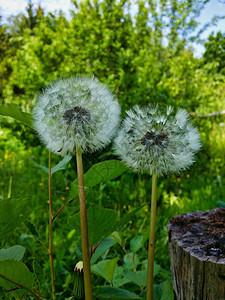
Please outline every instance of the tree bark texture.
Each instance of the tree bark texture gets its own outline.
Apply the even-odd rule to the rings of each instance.
[[[199,211],[180,215],[171,219],[168,224],[169,244],[169,248],[171,268],[174,292],[177,300],[225,300],[225,208],[218,208],[208,211]]]

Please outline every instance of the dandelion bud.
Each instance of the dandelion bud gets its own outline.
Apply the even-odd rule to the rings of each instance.
[[[84,299],[84,287],[83,270],[83,261],[79,261],[76,265],[74,269],[74,299]]]

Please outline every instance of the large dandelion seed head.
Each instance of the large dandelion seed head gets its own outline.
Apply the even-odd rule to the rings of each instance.
[[[51,152],[64,156],[68,153],[74,153],[77,146],[80,147],[84,152],[88,151],[92,152],[100,149],[106,146],[111,140],[119,123],[120,117],[120,107],[114,96],[107,86],[101,83],[95,77],[78,76],[76,77],[61,79],[51,83],[38,98],[36,106],[34,110],[34,125],[42,141]]]
[[[127,111],[127,115],[119,132],[115,140],[115,146],[116,152],[127,165],[137,171],[151,174],[154,172],[158,177],[168,173],[179,172],[189,167],[194,161],[194,155],[201,148],[200,136],[196,128],[189,122],[189,115],[185,109],[179,109],[174,116],[172,113],[172,108],[168,107],[165,112],[160,112],[157,106],[149,106],[142,108],[136,106],[131,110]]]

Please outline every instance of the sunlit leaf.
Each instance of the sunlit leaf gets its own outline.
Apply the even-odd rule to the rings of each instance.
[[[0,249],[0,261],[8,259],[21,260],[23,257],[25,252],[25,248],[19,245],[16,245],[6,249]]]
[[[26,113],[21,111],[18,105],[14,104],[3,104],[5,105],[0,105],[0,115],[10,117],[15,119],[15,120],[19,121],[32,128],[33,128],[33,119],[31,114],[30,113]]]

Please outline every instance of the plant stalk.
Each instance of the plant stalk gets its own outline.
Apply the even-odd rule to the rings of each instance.
[[[147,279],[147,289],[146,300],[153,300],[153,282],[154,262],[154,257],[155,239],[155,235],[156,215],[157,195],[157,178],[156,174],[153,173],[152,178],[152,189],[151,210],[150,225],[149,236],[148,257]]]
[[[53,219],[52,204],[52,200],[51,181],[51,152],[49,152],[49,250],[49,255],[51,270],[52,291],[53,300],[57,300],[56,299],[55,281],[54,274],[53,255],[53,242],[52,229]]]
[[[83,170],[82,157],[82,152],[80,147],[76,147],[76,152],[77,170],[78,180],[79,194],[80,214],[81,234],[82,252],[83,262],[84,280],[85,300],[93,300],[92,289],[91,273],[90,262],[89,251],[88,230],[87,216],[86,207],[85,195],[84,182]]]

